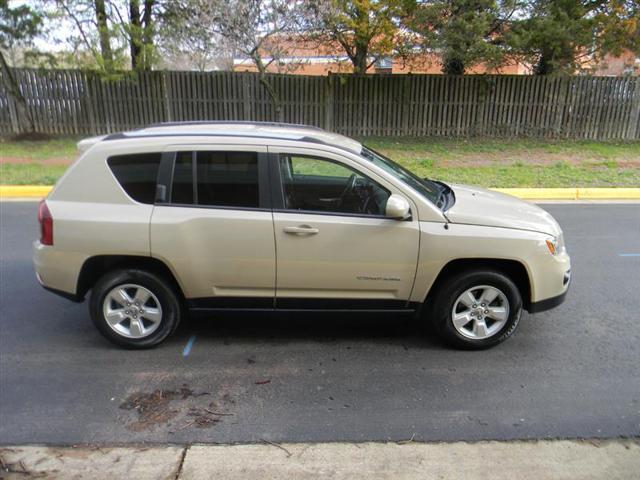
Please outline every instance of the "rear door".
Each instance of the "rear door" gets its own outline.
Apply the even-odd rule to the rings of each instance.
[[[159,196],[152,216],[151,227],[151,255],[164,261],[172,268],[182,287],[191,308],[200,309],[233,308],[272,308],[275,294],[275,248],[269,186],[266,147],[230,145],[181,146],[168,149],[163,158],[158,191]]]

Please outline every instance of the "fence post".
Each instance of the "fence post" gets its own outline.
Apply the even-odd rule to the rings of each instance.
[[[485,134],[485,112],[488,95],[492,80],[485,75],[473,78],[476,80],[475,85],[477,102],[472,134],[470,136],[480,136]]]
[[[410,82],[412,78],[410,73],[405,76],[402,86],[402,130],[404,135],[409,135],[409,121],[411,110],[411,100],[409,96],[411,88]]]
[[[163,70],[162,73],[162,86],[164,109],[165,121],[169,122],[173,121],[173,114],[170,101],[172,97],[169,93],[170,88],[170,84],[167,80],[168,72]]]
[[[16,134],[20,133],[20,126],[15,103],[13,95],[10,93],[9,88],[3,88],[4,92],[6,96],[9,113],[11,127],[12,131]],[[4,82],[4,77],[8,73],[4,71],[0,71],[0,81]],[[18,89],[20,85],[20,80],[17,79]]]
[[[333,131],[334,127],[334,78],[333,74],[329,71],[327,78],[324,91],[324,124],[323,128],[329,131]]]
[[[240,73],[242,80],[243,109],[243,120],[248,122],[251,118],[251,99],[250,78],[249,74]]]
[[[636,133],[640,128],[640,77],[635,79],[634,92],[631,109],[630,116],[628,124],[627,131],[625,138],[631,140],[636,140]]]
[[[12,130],[16,134],[20,133],[20,126],[18,120],[16,108],[13,97],[11,95],[7,95],[7,100],[9,109],[11,125]]]

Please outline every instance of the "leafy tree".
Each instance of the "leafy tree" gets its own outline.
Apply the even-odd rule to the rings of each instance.
[[[619,55],[626,48],[640,55],[640,2],[636,0],[532,0],[528,5],[526,17],[515,22],[510,30],[508,41],[512,48],[522,54],[533,66],[534,73],[542,75],[557,74],[574,74],[608,53]]]
[[[6,52],[19,46],[31,46],[34,38],[39,34],[42,26],[42,16],[31,7],[27,5],[22,5],[11,9],[8,0],[0,0],[0,65],[2,73],[3,84],[8,93],[15,101],[20,131],[22,133],[35,132],[35,123],[13,73],[5,57]]]
[[[277,92],[269,81],[267,74],[269,66],[280,61],[288,52],[290,35],[300,32],[303,21],[303,0],[181,0],[182,4],[173,4],[183,12],[198,11],[202,21],[198,25],[205,31],[195,35],[201,37],[209,35],[224,39],[225,45],[250,60],[255,66],[259,74],[260,81],[266,90],[276,113],[276,119],[281,120],[281,103]],[[183,36],[193,34],[194,25],[189,21],[182,25],[184,31]],[[178,22],[184,22],[184,15],[177,15]]]
[[[105,0],[94,0],[95,15],[101,53],[104,64],[105,70],[110,71],[114,69],[114,57],[111,45],[111,34],[108,23],[108,17]]]
[[[67,40],[78,54],[77,58],[83,58],[82,52],[88,53],[99,70],[109,73],[125,66],[125,50],[129,51],[129,59],[132,70],[150,70],[155,60],[155,37],[157,19],[163,7],[159,0],[68,0],[44,0],[49,6],[49,16],[54,20],[62,20],[66,23],[70,22],[74,28]]]
[[[110,6],[107,2],[100,0],[45,0],[47,17],[50,23],[56,26],[56,30],[61,31],[69,24],[74,28],[69,30],[66,40],[72,48],[73,52],[69,59],[72,63],[79,63],[84,64],[89,58],[92,65],[104,72],[110,72],[123,64],[116,61],[113,44],[116,39],[116,32],[110,27],[113,16]]]
[[[315,35],[318,39],[336,42],[340,45],[353,65],[354,73],[363,74],[380,58],[391,55],[398,45],[401,20],[411,12],[415,4],[413,0],[313,0],[307,4],[311,17],[316,17],[319,23]]]
[[[131,64],[133,70],[151,70],[154,59],[155,48],[154,41],[154,32],[156,27],[155,16],[158,5],[157,0],[143,0],[142,9],[139,0],[129,0],[129,23],[123,23],[122,28],[128,36],[130,48]]]
[[[640,0],[610,0],[603,3],[598,10],[596,15],[597,29],[596,35],[600,42],[601,54],[610,53],[616,55],[620,55],[623,50],[627,49],[633,52],[637,55],[640,55]]]
[[[521,53],[533,66],[534,74],[545,75],[560,73],[573,73],[579,69],[581,61],[591,55],[596,42],[595,33],[596,19],[593,14],[598,5],[604,3],[599,0],[533,0],[527,7],[525,19],[514,22],[510,31],[508,41],[514,50]]]
[[[222,9],[220,2],[212,2],[205,0],[177,0],[168,5],[161,17],[159,35],[159,48],[163,57],[171,63],[181,63],[189,68],[195,67],[198,71],[204,71],[213,67],[233,70],[233,58],[235,49],[231,41],[220,34],[221,29],[219,13]],[[225,29],[228,22],[224,19]]]
[[[408,24],[412,30],[420,35],[420,46],[422,50],[435,50],[440,53],[443,73],[453,75],[462,75],[468,69],[480,63],[486,63],[492,66],[500,65],[505,53],[502,36],[510,21],[520,6],[521,0],[428,0],[419,3],[418,7]]]

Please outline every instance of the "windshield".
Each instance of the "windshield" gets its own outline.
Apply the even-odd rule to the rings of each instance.
[[[443,186],[433,181],[426,179],[421,179],[410,171],[395,162],[387,157],[367,147],[363,146],[361,155],[365,158],[392,175],[399,180],[413,188],[433,203],[437,204],[441,193],[443,189]]]

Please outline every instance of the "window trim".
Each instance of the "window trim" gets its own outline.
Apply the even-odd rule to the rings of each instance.
[[[357,213],[308,210],[291,209],[285,208],[284,195],[284,185],[282,179],[280,168],[280,157],[294,156],[305,157],[334,163],[350,170],[354,171],[378,185],[391,195],[394,193],[391,190],[361,171],[361,170],[352,166],[331,158],[325,157],[320,154],[305,153],[269,152],[269,163],[271,172],[272,198],[273,211],[279,213],[334,216],[339,217],[382,219],[397,221],[384,215],[377,215]]]
[[[397,222],[398,220],[388,217],[385,215],[377,215],[354,213],[321,211],[309,210],[287,209],[281,208],[283,209],[273,209],[274,213],[300,214],[309,215],[320,215],[336,217],[362,218],[371,219],[382,219]]]
[[[158,185],[163,185],[167,186],[166,201],[158,201],[156,198],[156,205],[187,208],[199,208],[225,210],[256,211],[272,211],[271,198],[271,184],[269,176],[268,153],[254,150],[236,150],[228,148],[219,149],[213,148],[209,150],[201,148],[195,149],[191,146],[186,146],[183,148],[178,147],[169,151],[163,152],[163,156],[158,173],[162,172],[162,179],[158,181]],[[247,207],[223,205],[201,205],[197,203],[197,165],[196,158],[197,152],[206,152],[210,151],[235,153],[233,152],[249,152],[257,155],[258,171],[258,183],[259,195],[257,207]],[[194,203],[190,204],[176,203],[172,201],[172,191],[176,160],[178,152],[190,152],[191,154],[193,193]]]

